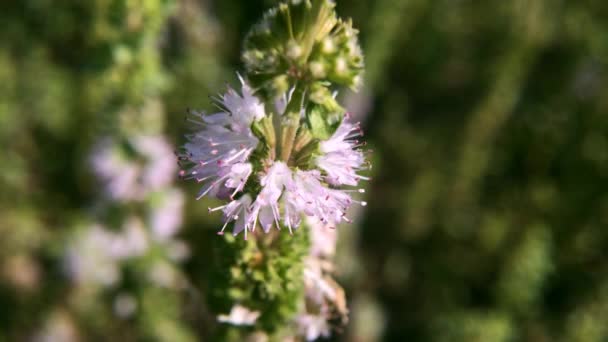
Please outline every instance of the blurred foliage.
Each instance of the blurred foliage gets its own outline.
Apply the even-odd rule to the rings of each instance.
[[[366,57],[364,90],[356,95],[344,94],[354,116],[364,118],[368,143],[373,146],[374,177],[367,192],[369,204],[361,218],[361,226],[344,226],[338,267],[351,304],[353,319],[340,339],[356,341],[605,341],[608,337],[608,229],[608,96],[608,4],[604,1],[513,0],[476,2],[468,1],[379,0],[375,1],[338,1],[337,9],[342,17],[351,16],[360,33]],[[219,218],[207,213],[207,203],[193,201],[195,188],[190,185],[183,236],[193,253],[182,269],[188,282],[178,293],[150,286],[135,271],[133,278],[141,309],[135,320],[114,318],[109,299],[73,290],[59,262],[67,238],[90,219],[99,191],[87,168],[87,153],[99,135],[128,135],[133,132],[167,133],[177,145],[186,131],[182,114],[187,107],[210,109],[208,96],[221,91],[223,82],[236,83],[235,71],[243,70],[239,54],[245,33],[274,1],[200,0],[113,0],[75,1],[24,0],[3,2],[0,7],[0,160],[0,341],[23,341],[53,330],[59,340],[206,340],[216,329],[213,313],[218,303],[204,299],[211,288],[210,263],[218,257],[213,252],[226,243],[213,233]],[[278,260],[259,274],[247,275],[262,283],[288,261]],[[284,241],[287,248],[299,241]],[[289,315],[279,309],[272,314]]]

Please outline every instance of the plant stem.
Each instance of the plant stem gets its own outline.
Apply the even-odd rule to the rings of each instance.
[[[295,138],[299,127],[302,104],[305,92],[305,87],[299,82],[296,84],[290,100],[281,119],[281,128],[279,150],[278,154],[280,159],[286,163],[288,162],[292,152]]]

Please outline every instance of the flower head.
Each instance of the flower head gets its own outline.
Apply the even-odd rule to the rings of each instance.
[[[227,226],[231,222],[235,222],[232,234],[237,235],[244,230],[245,240],[247,237],[247,232],[254,229],[250,227],[255,224],[254,220],[252,224],[253,217],[250,213],[251,197],[247,194],[245,194],[236,200],[233,200],[227,204],[217,208],[209,209],[209,211],[213,211],[221,209],[223,211],[225,223],[221,230],[218,234],[222,235]]]
[[[361,131],[359,125],[352,124],[344,120],[333,135],[327,140],[320,143],[320,149],[321,155],[317,157],[315,161],[317,166],[328,174],[325,178],[327,182],[333,185],[344,185],[357,186],[359,179],[368,179],[360,175],[357,172],[364,169],[365,162],[365,158],[362,152],[357,149],[359,141],[352,139],[361,135]]]
[[[209,210],[222,210],[225,224],[220,231],[222,235],[229,223],[234,222],[233,234],[254,232],[258,224],[266,234],[273,228],[287,227],[290,232],[299,227],[303,216],[312,217],[331,229],[343,221],[349,221],[346,215],[348,209],[353,203],[366,204],[352,198],[351,193],[358,190],[340,189],[336,186],[356,186],[361,179],[368,179],[358,173],[366,168],[364,154],[359,150],[360,144],[354,138],[360,135],[359,125],[343,121],[328,139],[315,142],[309,137],[300,139],[296,145],[299,149],[298,160],[311,160],[311,163],[299,164],[290,159],[286,161],[274,159],[275,154],[254,154],[266,140],[257,136],[251,127],[265,116],[262,103],[251,92],[250,88],[243,82],[243,97],[231,90],[221,97],[220,103],[227,111],[210,115],[198,114],[199,120],[194,121],[201,129],[190,136],[179,158],[191,167],[180,172],[183,177],[204,184],[197,197],[212,196],[222,199],[229,198],[231,202]],[[284,95],[289,102],[294,94]],[[310,157],[302,157],[302,153],[309,153]],[[305,120],[301,115],[295,120]],[[275,131],[281,131],[283,127],[278,127]],[[265,131],[274,133],[275,129]]]
[[[253,135],[250,124],[264,116],[264,106],[258,99],[253,96],[250,88],[243,82],[241,98],[235,90],[231,89],[217,102],[225,111],[209,115],[197,112],[192,113],[194,117],[191,121],[200,130],[187,136],[189,142],[185,144],[179,155],[182,164],[188,168],[179,172],[181,176],[187,179],[194,179],[203,185],[199,193],[198,198],[208,195],[229,194],[233,196],[242,191],[252,170],[252,166],[247,161],[250,155],[258,145],[259,140]]]
[[[262,228],[264,232],[268,232],[272,226],[276,224],[277,229],[280,227],[280,213],[279,200],[283,193],[285,188],[292,186],[292,179],[291,170],[282,162],[277,162],[271,166],[266,174],[261,177],[260,182],[263,187],[251,208],[252,214],[258,217]]]
[[[105,193],[112,199],[125,201],[134,200],[141,200],[149,193],[160,189],[171,183],[175,172],[175,165],[172,151],[165,139],[159,136],[136,136],[129,139],[122,144],[114,139],[106,138],[94,147],[90,162],[95,174],[101,181]]]
[[[263,19],[246,37],[243,57],[248,78],[247,82],[241,78],[242,87],[241,94],[231,89],[216,99],[221,112],[209,115],[194,112],[197,131],[190,135],[179,156],[186,168],[180,172],[185,179],[193,179],[202,184],[198,197],[210,196],[231,201],[209,211],[222,210],[224,218],[223,234],[229,223],[234,223],[233,234],[254,232],[258,226],[265,233],[285,227],[291,232],[299,227],[304,216],[311,217],[332,229],[344,221],[349,222],[347,211],[353,203],[366,204],[351,197],[354,191],[363,191],[340,188],[357,186],[359,181],[367,178],[361,174],[367,167],[358,137],[362,134],[359,124],[349,123],[330,83],[355,87],[361,77],[363,59],[357,36],[358,31],[352,27],[352,23],[338,18],[334,10],[335,4],[332,0],[304,1],[294,0],[284,2],[268,12]],[[286,29],[291,33],[290,37],[273,32]]]
[[[141,221],[133,217],[125,223],[122,232],[113,232],[100,225],[95,225],[77,234],[76,238],[69,244],[65,258],[65,264],[68,275],[77,283],[99,284],[105,286],[110,286],[120,280],[120,273],[119,262],[126,259],[141,256],[148,248],[148,240]]]
[[[222,323],[226,323],[239,326],[253,325],[256,321],[259,316],[260,316],[260,312],[251,310],[241,305],[234,305],[231,309],[230,314],[222,314],[218,316],[218,321]]]

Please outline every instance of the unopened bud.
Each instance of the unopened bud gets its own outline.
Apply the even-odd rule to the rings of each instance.
[[[332,38],[328,37],[323,40],[321,44],[322,44],[322,52],[325,54],[331,54],[335,52],[336,48],[334,42]]]
[[[296,60],[302,56],[302,51],[303,53],[302,47],[294,41],[290,41],[288,44],[286,52],[288,58],[292,60]]]
[[[340,57],[336,59],[335,70],[336,74],[340,75],[340,76],[344,75],[347,71],[347,64],[345,59],[341,57]]]
[[[314,61],[315,62],[311,62],[309,68],[311,73],[314,78],[319,79],[324,78],[326,77],[326,73],[324,64],[322,62]]]

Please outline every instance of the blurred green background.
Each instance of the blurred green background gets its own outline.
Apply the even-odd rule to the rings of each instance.
[[[342,17],[352,17],[366,55],[366,86],[358,93],[343,92],[340,97],[355,117],[363,121],[374,167],[366,196],[369,204],[358,216],[358,223],[341,227],[336,277],[346,289],[352,320],[338,341],[608,341],[608,1],[519,0],[497,1],[441,0],[373,0],[365,1],[338,1],[337,10]],[[137,313],[125,319],[116,313],[115,293],[96,292],[74,285],[65,274],[62,263],[67,243],[78,229],[96,217],[100,191],[87,159],[99,137],[142,133],[165,134],[174,146],[180,146],[188,129],[184,119],[185,108],[212,109],[209,98],[237,81],[242,40],[249,28],[276,1],[248,0],[10,0],[0,3],[0,333],[0,341],[206,341],[214,319],[207,309],[203,295],[209,288],[210,247],[223,242],[214,237],[220,217],[206,213],[207,203],[195,201],[196,184],[179,184],[185,193],[184,224],[178,237],[187,244],[191,256],[173,266],[182,278],[180,287],[151,287],[137,274],[142,265],[132,265],[123,289],[137,297]]]

